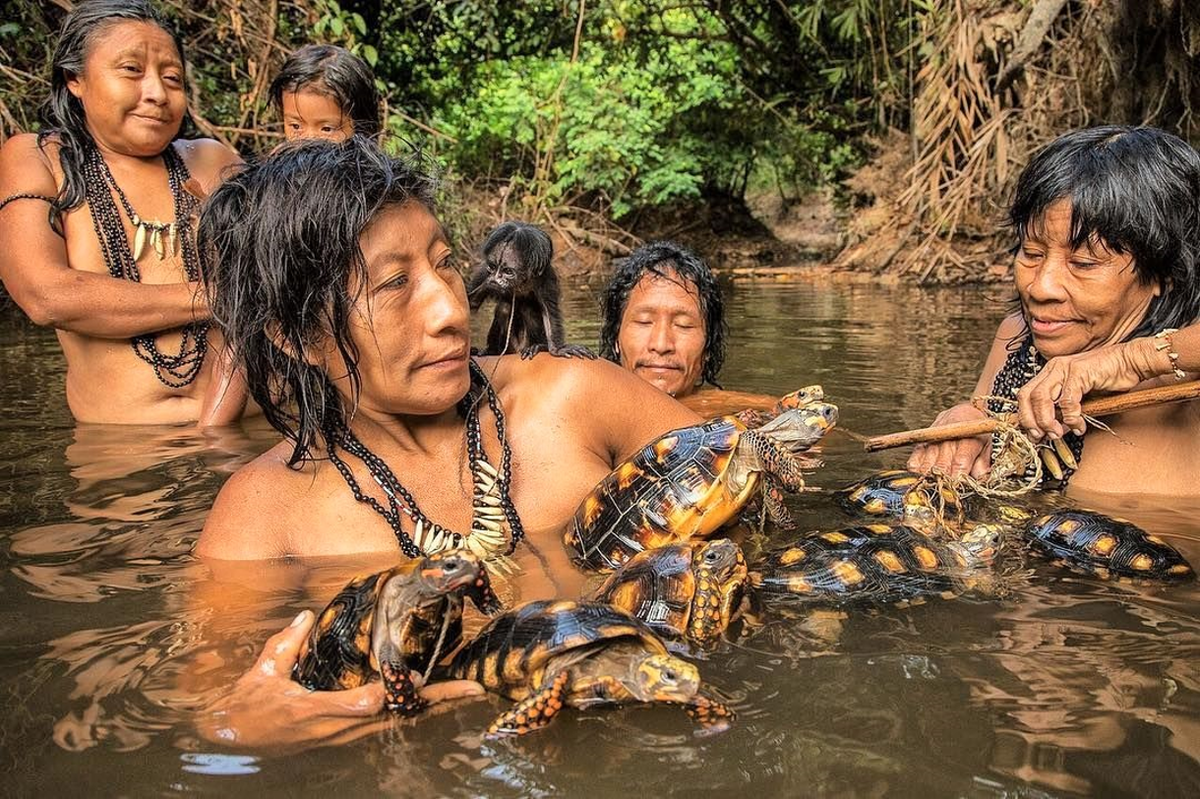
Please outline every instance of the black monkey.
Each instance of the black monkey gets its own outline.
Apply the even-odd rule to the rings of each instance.
[[[488,297],[496,300],[496,309],[483,354],[500,355],[506,352],[518,352],[527,359],[544,350],[555,356],[596,358],[586,347],[566,344],[561,312],[559,282],[552,265],[553,245],[548,235],[535,225],[510,220],[500,225],[490,233],[483,246],[483,260],[470,276],[467,287],[470,308],[474,313]]]

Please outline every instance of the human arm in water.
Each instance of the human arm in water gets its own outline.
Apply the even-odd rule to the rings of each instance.
[[[908,470],[924,473],[935,471],[951,475],[969,474],[976,479],[986,476],[991,468],[990,436],[984,435],[978,437],[917,445],[907,463]],[[1013,314],[1003,320],[998,328],[972,396],[982,396],[991,394],[996,375],[1006,360],[1011,343],[1023,333],[1025,323],[1020,314]],[[939,414],[935,419],[932,426],[985,419],[988,415],[968,401],[955,405]]]
[[[310,691],[289,678],[300,649],[315,620],[313,613],[306,610],[296,617],[289,627],[268,639],[256,663],[238,679],[230,692],[200,712],[195,725],[201,737],[212,743],[236,748],[264,748],[274,750],[298,750],[314,746],[342,744],[383,729],[393,722],[383,715],[384,690],[381,682],[375,681],[358,688],[339,691]],[[419,694],[432,704],[454,699],[484,695],[483,686],[471,681],[446,681],[422,687]]]
[[[47,202],[22,198],[0,209],[0,269],[0,277],[11,297],[35,324],[66,330],[98,338],[124,339],[177,327],[209,317],[208,308],[198,283],[142,284],[71,267],[64,239],[49,227]],[[58,189],[46,154],[37,146],[35,134],[14,135],[0,150],[0,201],[15,194],[33,194],[54,198]]]
[[[243,374],[234,361],[232,352],[228,348],[224,348],[214,354],[213,373],[203,398],[197,426],[201,428],[223,426],[233,424],[241,418],[245,410],[249,395],[247,385]]]
[[[1020,424],[1036,442],[1044,437],[1061,438],[1068,430],[1082,435],[1086,427],[1081,408],[1083,398],[1094,392],[1119,392],[1131,390],[1143,382],[1162,377],[1168,378],[1168,383],[1175,382],[1174,370],[1164,338],[1142,337],[1072,355],[1051,358],[1042,370],[1022,388],[1017,397]],[[1171,333],[1170,342],[1178,356],[1177,367],[1185,373],[1200,373],[1200,322]]]

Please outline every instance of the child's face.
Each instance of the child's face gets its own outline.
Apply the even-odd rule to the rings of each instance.
[[[354,134],[353,120],[344,114],[339,104],[334,98],[313,91],[303,90],[295,92],[285,92],[281,95],[285,137],[288,141],[305,138],[316,138],[342,142]]]

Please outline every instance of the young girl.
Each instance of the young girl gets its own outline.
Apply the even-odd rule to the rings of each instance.
[[[372,137],[380,132],[379,110],[380,100],[375,87],[373,73],[364,61],[343,48],[330,45],[306,45],[290,55],[270,89],[271,100],[283,118],[284,134],[288,141],[303,138],[322,138],[341,142],[354,134]]]

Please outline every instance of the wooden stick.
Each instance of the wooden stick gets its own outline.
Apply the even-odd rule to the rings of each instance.
[[[1136,409],[1187,401],[1200,398],[1200,380],[1117,394],[1083,402],[1082,411],[1086,416],[1099,417],[1113,415]],[[871,452],[921,443],[932,443],[978,436],[994,432],[1002,422],[1015,423],[1015,414],[1008,414],[1000,419],[992,418],[912,430],[869,438],[864,444],[865,451]]]

